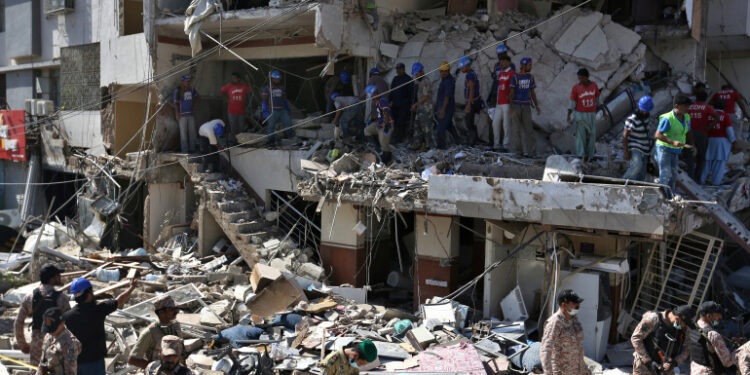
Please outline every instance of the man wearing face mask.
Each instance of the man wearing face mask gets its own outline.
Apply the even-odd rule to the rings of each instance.
[[[163,337],[171,335],[174,336],[182,337],[181,325],[175,320],[178,312],[179,311],[173,299],[169,295],[163,294],[154,299],[154,310],[159,320],[152,323],[142,331],[130,355],[128,363],[137,367],[145,369],[149,362],[159,359],[159,347]]]
[[[674,369],[678,364],[687,360],[689,356],[688,328],[694,328],[693,319],[695,314],[690,306],[684,305],[663,312],[651,311],[645,313],[633,333],[631,341],[635,351],[633,367],[633,375],[652,375],[656,374],[667,375],[674,374]]]
[[[320,365],[324,371],[324,375],[356,375],[360,373],[358,367],[377,360],[377,350],[373,342],[369,340],[365,340],[360,343],[353,343],[348,346],[331,353],[322,361]]]
[[[162,338],[161,343],[160,359],[149,363],[145,371],[145,375],[158,375],[162,374],[167,375],[193,375],[192,371],[179,363],[182,355],[183,342],[181,338],[173,335],[167,335]]]
[[[721,334],[715,330],[722,318],[723,312],[723,308],[719,304],[712,301],[708,301],[701,304],[698,309],[699,320],[697,322],[697,330],[690,335],[691,366],[690,371],[691,375],[736,374],[737,365],[734,357],[728,348]]]
[[[547,319],[545,323],[543,337],[541,343],[540,354],[544,375],[592,375],[584,361],[583,330],[581,325],[576,316],[583,301],[573,290],[568,289],[561,292],[557,297],[558,311]]]

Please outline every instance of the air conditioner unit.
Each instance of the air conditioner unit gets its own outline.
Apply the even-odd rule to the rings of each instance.
[[[35,116],[36,114],[36,103],[37,99],[26,99],[25,102],[25,111],[28,115]]]
[[[50,100],[45,100],[41,99],[36,101],[36,115],[39,116],[48,116],[52,115],[54,108],[54,103]]]
[[[501,307],[505,321],[524,321],[529,318],[520,287],[516,286],[506,297],[501,300]]]
[[[51,15],[52,14],[68,13],[74,11],[74,0],[45,0],[45,14]]]

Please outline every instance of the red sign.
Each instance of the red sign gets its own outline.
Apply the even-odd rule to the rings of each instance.
[[[25,111],[21,110],[0,110],[0,159],[19,161],[26,161],[26,148],[25,125]]]

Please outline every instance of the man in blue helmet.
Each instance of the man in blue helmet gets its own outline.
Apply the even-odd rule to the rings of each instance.
[[[412,149],[416,149],[424,150],[435,147],[434,132],[433,130],[435,126],[433,101],[432,100],[432,84],[429,78],[425,76],[423,63],[415,62],[412,67],[412,74],[416,80],[416,100],[410,110],[415,113],[414,142]]]
[[[650,112],[654,106],[651,96],[642,96],[638,103],[638,110],[626,119],[623,134],[623,141],[624,159],[629,161],[629,167],[622,178],[632,180],[644,181],[650,153],[653,141],[650,135]]]
[[[267,102],[272,114],[267,118],[269,139],[268,140],[269,145],[273,146],[277,144],[275,135],[277,122],[281,121],[286,137],[291,138],[294,134],[291,128],[292,123],[289,105],[284,87],[282,85],[282,75],[278,70],[274,70],[270,74],[271,81],[270,86],[265,86],[262,92],[263,100]]]
[[[199,95],[195,89],[191,87],[191,79],[190,75],[183,75],[181,78],[181,83],[179,87],[174,90],[172,105],[175,114],[175,118],[179,124],[181,147],[181,153],[192,153],[196,151],[197,147],[197,129],[194,117],[194,108],[199,99]]]
[[[78,278],[71,284],[70,291],[77,305],[63,315],[67,327],[81,343],[82,349],[78,357],[78,373],[89,375],[105,375],[105,359],[107,352],[104,322],[107,316],[125,305],[137,284],[136,279],[132,279],[128,288],[115,299],[111,299],[101,302],[97,302],[93,290],[92,284],[86,278]]]
[[[457,65],[460,70],[465,74],[465,86],[464,91],[465,109],[465,124],[468,134],[468,144],[472,146],[477,144],[478,138],[477,129],[475,123],[475,116],[480,112],[483,107],[483,103],[480,94],[479,80],[477,74],[472,68],[470,59],[464,56],[459,59]]]
[[[410,137],[410,108],[413,103],[414,93],[414,85],[410,76],[406,72],[404,63],[398,63],[396,66],[396,76],[392,79],[391,86],[391,95],[392,109],[395,123],[394,136],[394,143],[399,143],[406,141],[405,137]]]
[[[366,86],[373,85],[377,87],[379,93],[390,102],[390,96],[389,87],[386,81],[381,75],[379,69],[375,67],[369,70],[369,78]],[[368,124],[369,123],[377,120],[377,110],[374,103],[370,103],[370,108],[369,117],[366,118]]]
[[[334,110],[334,102],[330,99],[333,93],[338,93],[343,96],[353,96],[354,91],[353,90],[351,74],[347,71],[342,71],[337,75],[333,75],[327,80],[325,85],[326,99],[326,112],[330,112]],[[332,114],[328,117],[332,119],[334,115]]]
[[[372,97],[377,114],[377,121],[372,123],[364,130],[364,134],[369,137],[373,137],[377,136],[378,142],[382,151],[381,160],[386,166],[390,161],[392,156],[391,152],[390,141],[394,128],[394,120],[388,99],[383,96],[377,97],[380,92],[375,85],[371,85],[366,88],[365,92],[368,98]]]
[[[536,107],[537,113],[540,113],[540,107],[535,92],[535,80],[531,72],[533,63],[531,58],[526,57],[521,60],[520,71],[511,77],[509,88],[509,98],[511,102],[511,114],[513,125],[511,128],[510,142],[511,150],[515,152],[521,151],[523,156],[528,157],[534,157],[536,153],[536,139],[533,127],[531,106]]]
[[[203,156],[202,158],[200,173],[207,173],[219,170],[221,165],[219,155],[217,152],[220,146],[219,141],[225,134],[225,125],[223,121],[219,119],[214,119],[202,124],[199,129],[199,138],[200,152]]]

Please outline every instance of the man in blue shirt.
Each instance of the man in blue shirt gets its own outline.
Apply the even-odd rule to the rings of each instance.
[[[691,148],[692,152],[697,153],[697,149],[695,148],[690,130],[690,125],[691,121],[688,112],[691,101],[687,96],[680,94],[674,97],[673,106],[673,110],[660,116],[657,130],[655,134],[656,142],[656,158],[659,168],[659,180],[661,184],[666,185],[670,188],[668,195],[671,197],[675,190],[676,175],[679,167],[678,160],[683,148]]]
[[[390,161],[392,156],[391,151],[390,142],[394,127],[394,121],[392,111],[388,100],[385,95],[377,97],[380,91],[375,85],[368,85],[365,91],[367,98],[372,98],[377,115],[377,121],[373,121],[364,130],[365,137],[373,137],[377,136],[380,147],[382,151],[381,160],[386,166]]]
[[[535,94],[535,81],[533,76],[530,72],[532,68],[532,62],[531,58],[525,57],[520,62],[520,71],[511,77],[510,84],[509,98],[511,103],[511,112],[513,127],[512,125],[509,143],[512,152],[517,152],[522,151],[522,155],[526,157],[531,157],[535,156],[536,144],[535,132],[533,126],[531,108],[532,103],[536,108],[538,114],[540,111],[540,106]]]
[[[392,110],[395,122],[394,143],[399,143],[406,140],[405,137],[411,138],[410,125],[410,108],[414,98],[414,85],[411,81],[411,77],[405,73],[405,65],[399,62],[396,66],[397,75],[392,79],[391,86],[391,91]]]
[[[268,141],[269,145],[273,146],[277,144],[275,136],[277,122],[281,121],[286,137],[291,138],[294,134],[293,130],[289,128],[292,126],[289,105],[284,87],[281,85],[282,75],[277,69],[270,73],[271,82],[270,86],[264,87],[262,94],[264,102],[268,103],[267,105],[271,112],[271,114],[266,121],[268,122],[268,126],[267,130],[269,137]]]
[[[196,151],[198,144],[198,129],[195,122],[194,115],[194,107],[199,98],[197,91],[190,85],[191,78],[188,74],[181,77],[181,85],[174,90],[172,106],[175,113],[175,118],[178,122],[180,131],[181,149],[181,153],[192,153]]]
[[[466,105],[465,106],[465,123],[468,133],[468,144],[472,146],[476,144],[478,139],[477,131],[475,123],[475,116],[481,111],[483,104],[479,91],[480,90],[478,77],[476,73],[472,68],[470,59],[466,57],[462,57],[458,61],[457,65],[466,76],[465,80],[464,97]]]
[[[444,61],[440,64],[439,69],[441,76],[441,81],[438,89],[437,98],[435,109],[438,122],[437,135],[437,147],[443,150],[446,146],[446,131],[450,131],[457,143],[460,139],[452,122],[453,116],[455,109],[455,79],[450,72],[450,64]]]

